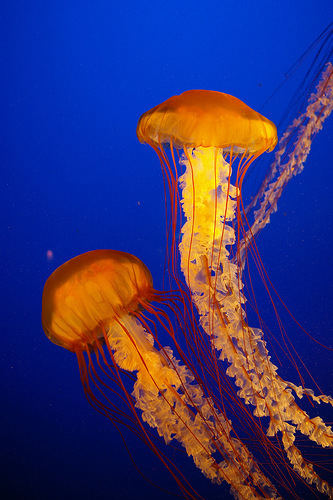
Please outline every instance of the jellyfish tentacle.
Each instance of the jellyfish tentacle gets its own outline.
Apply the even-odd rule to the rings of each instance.
[[[201,326],[210,337],[215,349],[220,351],[219,359],[229,361],[227,375],[235,378],[235,383],[239,388],[238,395],[247,402],[255,406],[254,414],[259,417],[269,416],[270,422],[267,434],[272,437],[281,431],[283,444],[293,468],[297,471],[301,470],[304,460],[294,444],[296,429],[321,446],[333,447],[333,431],[318,417],[310,419],[306,412],[299,408],[291,392],[294,386],[277,375],[277,367],[271,362],[261,330],[247,326],[244,305],[246,300],[242,291],[241,268],[231,261],[233,243],[237,240],[232,223],[235,219],[237,207],[237,188],[230,185],[230,167],[223,157],[222,151],[218,156],[217,174],[213,173],[212,165],[216,163],[216,148],[197,148],[184,154],[182,161],[187,170],[179,179],[182,196],[181,202],[185,217],[180,248],[182,270],[199,313]],[[301,475],[310,483],[314,483],[320,492],[333,491],[308,465]],[[329,397],[323,395],[318,397],[321,401],[332,401]],[[216,174],[220,182],[216,188]],[[298,395],[303,393],[298,389]],[[308,392],[305,388],[303,394]]]
[[[232,492],[235,498],[252,500],[267,498],[279,498],[274,487],[261,471],[253,456],[240,440],[231,436],[232,430],[231,422],[216,409],[212,410],[213,401],[208,401],[188,368],[175,358],[171,349],[165,346],[162,353],[155,348],[152,336],[147,333],[139,320],[133,316],[124,316],[107,331],[107,339],[116,362],[121,369],[138,372],[132,395],[136,401],[135,406],[142,411],[142,420],[154,428],[167,444],[174,438],[185,447],[187,454],[191,456],[196,466],[213,482],[220,483],[226,480],[232,487]],[[213,455],[217,451],[225,458],[219,464]]]
[[[250,228],[245,235],[239,246],[242,257],[244,257],[244,251],[249,242],[263,227],[270,222],[270,217],[277,209],[277,202],[281,195],[285,187],[291,178],[303,171],[304,165],[311,148],[313,137],[322,129],[324,121],[330,116],[333,109],[333,66],[329,62],[322,74],[321,79],[314,93],[310,96],[306,110],[299,117],[295,118],[293,122],[282,136],[279,142],[279,146],[278,150],[275,154],[275,159],[257,195],[253,200],[247,209],[247,213],[259,203],[259,207],[253,213],[254,221]]]

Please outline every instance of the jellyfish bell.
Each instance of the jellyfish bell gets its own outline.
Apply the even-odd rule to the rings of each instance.
[[[122,316],[132,313],[138,309],[140,303],[148,301],[153,297],[152,278],[148,269],[136,256],[115,250],[95,250],[75,257],[56,269],[47,280],[44,288],[42,302],[42,325],[45,333],[52,342],[71,351],[82,349],[95,343],[96,338],[102,338],[105,331]]]
[[[179,149],[200,147],[207,148],[213,147],[228,150],[232,147],[234,153],[250,155],[260,152],[273,150],[277,142],[277,134],[275,124],[252,109],[239,99],[233,96],[221,92],[204,90],[190,90],[172,97],[143,114],[139,120],[137,128],[137,135],[140,142],[149,144],[158,147],[162,144],[168,143]]]
[[[141,319],[140,308],[147,308],[154,311],[147,303],[155,297],[151,275],[147,267],[137,257],[124,252],[113,250],[94,250],[73,258],[54,271],[45,284],[42,301],[42,325],[45,333],[52,342],[76,354],[80,370],[81,380],[88,400],[95,403],[95,397],[90,386],[86,359],[84,355],[88,356],[88,365],[94,367],[101,358],[109,371],[118,368],[131,371],[140,369],[143,377],[149,377],[149,371],[146,364],[148,358],[157,358],[162,365],[166,363],[164,358],[153,346],[152,335],[144,329],[139,319]],[[111,359],[107,363],[102,344],[106,344]],[[91,357],[91,353],[95,353],[96,361]],[[105,406],[104,411],[110,416]]]

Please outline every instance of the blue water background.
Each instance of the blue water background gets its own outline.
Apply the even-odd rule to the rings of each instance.
[[[111,248],[129,252],[141,258],[151,270],[156,288],[162,287],[166,235],[164,197],[160,165],[152,149],[137,142],[135,131],[139,115],[172,95],[197,87],[232,93],[257,110],[283,80],[286,72],[332,19],[333,7],[331,1],[215,1],[124,2],[106,1],[3,1],[1,11],[1,108],[1,330],[1,393],[0,428],[1,438],[0,497],[7,500],[64,499],[166,499],[175,497],[154,488],[136,471],[117,432],[106,419],[91,408],[84,397],[75,356],[49,342],[42,330],[40,321],[42,288],[50,273],[69,258],[92,249]],[[316,138],[303,173],[293,180],[285,191],[270,225],[263,231],[258,242],[263,263],[280,296],[300,324],[315,338],[332,347],[332,170],[333,121],[331,117]],[[285,312],[281,312],[289,337],[324,391],[333,393],[332,354],[309,340]],[[126,441],[137,464],[150,479],[171,492],[179,491],[156,457],[129,434]],[[180,461],[183,472],[206,499],[222,498],[228,486],[212,487],[185,456]],[[262,112],[272,120],[278,122],[303,75],[294,75]],[[263,315],[274,315],[264,294],[257,297]],[[298,382],[296,374],[283,365],[280,374]],[[258,185],[254,171],[247,182]],[[47,260],[47,250],[53,251],[54,260]],[[321,404],[319,413],[328,416]]]

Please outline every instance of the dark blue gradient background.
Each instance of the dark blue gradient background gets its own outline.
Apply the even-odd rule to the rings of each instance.
[[[91,1],[2,1],[1,6],[1,235],[1,371],[0,428],[1,438],[0,497],[5,500],[72,499],[168,499],[174,497],[151,486],[135,469],[120,438],[109,422],[88,405],[82,390],[75,356],[51,344],[42,331],[40,319],[42,290],[47,277],[58,266],[75,255],[97,248],[112,248],[134,253],[149,266],[157,288],[162,286],[165,245],[165,215],[163,185],[159,162],[152,149],[137,142],[135,131],[140,114],[171,96],[193,88],[218,90],[235,95],[257,110],[283,80],[286,72],[332,19],[333,7],[329,0],[316,1],[172,1],[167,2],[99,0]],[[261,257],[274,286],[293,315],[314,338],[331,346],[332,306],[332,158],[333,122],[331,117],[316,138],[303,173],[290,182],[271,221],[258,240]],[[286,329],[301,356],[325,393],[332,392],[332,354],[309,340],[285,312],[281,312]],[[176,485],[154,455],[129,434],[125,437],[137,465],[150,479],[171,492],[178,492]],[[205,499],[228,498],[228,486],[212,486],[185,456],[177,458],[179,467]],[[295,74],[262,112],[272,120],[278,122],[303,75]],[[273,314],[266,296],[258,291],[257,299],[267,320]],[[280,374],[298,382],[296,374],[283,365]],[[256,174],[253,170],[248,181],[255,190]],[[326,409],[321,405],[318,411],[331,421]],[[54,252],[54,259],[48,263],[46,251]]]

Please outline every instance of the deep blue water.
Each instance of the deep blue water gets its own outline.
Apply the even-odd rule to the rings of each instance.
[[[159,162],[153,151],[136,140],[135,129],[140,114],[171,96],[193,88],[218,90],[235,95],[257,110],[285,78],[285,73],[332,20],[333,7],[330,1],[298,1],[179,2],[49,1],[3,1],[1,27],[2,66],[1,203],[2,208],[1,267],[1,443],[0,494],[2,499],[93,499],[173,498],[149,484],[135,469],[120,438],[108,421],[89,407],[82,390],[75,356],[48,342],[40,323],[42,289],[47,278],[58,266],[75,255],[97,248],[113,248],[135,254],[149,266],[157,289],[162,286],[165,245],[165,215],[163,185]],[[264,265],[281,298],[301,325],[314,337],[332,348],[332,179],[333,118],[329,118],[315,140],[303,173],[291,181],[269,226],[262,232],[258,243]],[[288,316],[282,312],[288,335],[325,393],[333,393],[332,354],[309,340]],[[156,457],[129,435],[126,440],[136,463],[150,479],[171,492],[179,491]],[[278,123],[304,73],[294,75],[261,112]],[[205,499],[222,498],[228,486],[212,487],[185,456],[177,462]],[[265,314],[269,315],[269,300],[259,297]],[[294,373],[283,366],[280,373],[297,381]],[[318,412],[333,420],[322,404]],[[54,260],[47,260],[47,250],[53,251]]]

